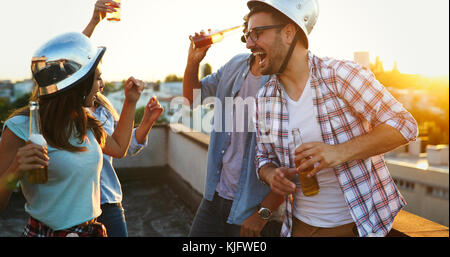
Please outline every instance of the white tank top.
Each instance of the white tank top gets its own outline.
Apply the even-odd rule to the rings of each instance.
[[[331,167],[316,173],[320,188],[320,192],[316,195],[307,197],[301,191],[294,194],[294,198],[293,215],[298,219],[312,226],[328,228],[346,224],[353,222],[351,215],[338,181],[334,171]],[[289,115],[289,136],[288,140],[293,143],[291,132],[293,128],[300,128],[302,139],[304,143],[311,142],[323,142],[320,126],[317,119],[316,110],[313,104],[310,81],[308,81],[302,94],[298,101],[294,101],[284,92],[286,96]]]

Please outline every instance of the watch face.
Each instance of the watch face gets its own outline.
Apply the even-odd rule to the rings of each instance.
[[[270,209],[266,208],[261,208],[258,213],[259,213],[259,216],[264,219],[269,219],[271,215],[271,213]]]

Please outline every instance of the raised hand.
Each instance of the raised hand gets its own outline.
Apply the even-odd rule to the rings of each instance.
[[[108,13],[112,13],[116,11],[115,7],[120,7],[120,3],[117,3],[111,0],[98,0],[95,4],[95,5],[91,21],[98,23],[105,18],[106,14]]]
[[[125,96],[125,101],[136,103],[139,99],[142,92],[144,90],[145,84],[142,80],[135,79],[134,77],[130,77],[126,82],[124,86]]]
[[[143,144],[146,142],[148,133],[149,133],[152,127],[156,121],[160,116],[163,113],[164,109],[160,104],[156,97],[154,96],[150,98],[144,109],[144,114],[142,120],[140,124],[136,130],[136,139],[139,144]]]
[[[163,113],[164,109],[160,104],[155,95],[151,98],[150,98],[144,110],[144,114],[142,119],[141,124],[146,125],[153,125],[160,116]]]
[[[107,13],[112,13],[116,11],[115,7],[120,7],[120,4],[115,2],[111,0],[98,0],[95,4],[93,14],[90,21],[83,31],[82,33],[88,37],[91,37],[96,27],[100,22],[100,21],[104,19]]]
[[[208,50],[211,46],[212,45],[204,46],[206,47],[196,48],[194,50],[194,45],[192,41],[192,39],[191,42],[189,49],[188,56],[188,62],[193,62],[191,63],[199,64],[204,58],[205,57]],[[195,33],[195,35],[189,37],[190,39],[193,37],[204,36],[205,34],[204,30],[199,33]]]

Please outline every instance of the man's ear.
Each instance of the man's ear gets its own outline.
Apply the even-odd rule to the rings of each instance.
[[[284,40],[286,44],[290,45],[292,42],[295,36],[296,32],[297,31],[296,26],[291,23],[289,24],[288,24],[283,28],[281,32],[282,34],[283,40]]]

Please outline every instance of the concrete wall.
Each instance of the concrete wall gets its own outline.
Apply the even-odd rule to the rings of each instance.
[[[141,153],[134,157],[128,157],[114,161],[114,165],[117,169],[124,168],[132,168],[161,167],[168,166],[175,172],[188,184],[200,194],[203,194],[205,186],[207,154],[209,140],[209,136],[204,134],[190,131],[174,132],[180,129],[186,130],[186,127],[181,127],[177,125],[165,126],[154,127],[149,134],[149,145]],[[387,164],[391,174],[396,181],[401,192],[408,204],[405,210],[412,213],[443,225],[448,226],[449,222],[449,209],[448,190],[449,176],[448,172],[437,171],[430,169],[425,171],[404,163],[387,160]],[[156,169],[163,171],[165,169]]]
[[[411,165],[401,162],[386,160],[388,168],[392,176],[397,182],[399,188],[407,203],[405,210],[427,219],[436,222],[445,226],[449,226],[449,201],[448,197],[449,187],[449,173],[429,168],[426,170],[419,169]]]
[[[143,149],[136,156],[128,157],[128,156],[122,159],[114,159],[113,164],[116,169],[125,168],[132,168],[155,167],[164,166],[168,163],[167,158],[168,154],[167,153],[168,146],[167,139],[167,126],[154,126],[151,130],[149,134],[148,141],[148,145]]]
[[[175,127],[169,127],[168,132],[169,137],[168,144],[168,165],[196,190],[202,195],[205,187],[207,155],[208,148],[209,136],[202,133],[182,132],[174,132]]]
[[[202,133],[198,133],[190,131],[175,132],[178,127],[176,125],[172,126],[159,126],[153,127],[149,134],[148,146],[141,151],[138,155],[121,159],[114,159],[113,164],[116,169],[142,168],[149,167],[163,167],[167,165],[175,171],[180,177],[199,193],[203,194],[205,185],[206,173],[206,166],[209,136]],[[185,126],[181,129],[187,129]]]

